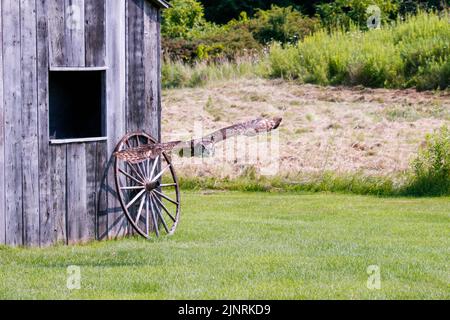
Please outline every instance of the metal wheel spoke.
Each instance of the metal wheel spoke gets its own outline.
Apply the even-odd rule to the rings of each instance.
[[[169,229],[160,211],[155,203],[153,199],[153,195],[151,195],[150,198],[151,203],[158,215],[161,220],[162,223],[167,233],[170,233]]]
[[[156,169],[157,165],[159,161],[159,154],[156,159],[154,161],[150,174],[150,180],[153,180],[154,173]]]
[[[146,172],[147,176],[151,181],[151,178],[150,173],[151,175],[150,166],[150,159],[148,158],[145,163]]]
[[[145,175],[143,175],[140,169],[140,167],[138,163],[137,165],[136,163],[137,169],[133,166],[134,165],[128,162],[127,163],[128,165],[132,170],[142,181],[143,183],[145,180]]]
[[[138,224],[140,218],[142,213],[143,207],[145,203],[145,201],[147,197],[147,195],[144,195],[142,198],[142,200],[140,204],[137,217],[135,221],[136,224]]]
[[[125,187],[120,187],[121,190],[140,190],[146,188],[143,186],[129,186]]]
[[[157,237],[159,237],[159,230],[157,220],[155,214],[156,209],[154,209],[153,204],[151,201],[150,203],[152,218],[155,230]]]
[[[134,177],[127,173],[121,169],[119,169],[119,173],[120,172],[137,183],[140,185],[142,185],[145,183],[142,181],[140,181]]]
[[[176,201],[167,196],[161,192],[157,191],[158,190],[153,190],[155,193],[168,201],[176,205],[180,204]]]
[[[174,223],[176,220],[169,211],[166,207],[158,197],[154,196],[154,198],[167,214],[171,219]]]
[[[144,181],[146,180],[147,176],[147,175],[144,168],[141,167],[142,162],[140,163],[138,163],[136,164],[140,173],[141,173]]]
[[[173,183],[171,184],[161,184],[160,187],[174,187],[178,185],[174,183]]]
[[[150,233],[149,224],[149,202],[147,198],[146,205],[146,234],[148,237]]]
[[[180,211],[179,194],[179,187],[174,169],[169,156],[163,152],[153,159],[149,156],[139,162],[129,162],[125,161],[119,157],[116,157],[114,166],[115,174],[115,185],[120,204],[128,221],[135,231],[142,236],[148,239],[154,236],[171,235],[175,230],[178,224]],[[116,150],[127,150],[157,143],[157,140],[143,132],[141,133],[131,133],[126,135],[119,144]],[[166,176],[171,179],[163,183],[162,180],[166,181]]]
[[[171,164],[168,164],[157,176],[152,179],[153,182],[159,179],[171,166]]]
[[[143,190],[137,194],[133,200],[129,201],[131,202],[127,204],[126,207],[128,209],[143,195],[146,191],[145,189]]]

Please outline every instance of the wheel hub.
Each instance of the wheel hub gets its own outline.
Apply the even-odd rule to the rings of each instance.
[[[146,183],[145,188],[147,192],[150,192],[160,187],[160,182],[158,181],[154,181],[156,182],[150,182]]]

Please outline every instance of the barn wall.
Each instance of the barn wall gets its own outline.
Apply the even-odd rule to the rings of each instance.
[[[94,239],[116,238],[130,233],[130,228],[123,214],[115,191],[112,154],[117,143],[126,132],[145,130],[160,139],[160,108],[159,11],[150,2],[142,0],[109,1],[102,0],[0,0],[0,77],[2,81],[0,85],[0,244],[46,246],[56,242],[71,243]],[[101,67],[107,66],[105,78],[106,93],[105,102],[107,142],[98,142],[58,145],[49,145],[49,85],[48,72],[50,68],[77,67]]]
[[[102,180],[102,187],[100,193],[100,205],[98,219],[98,238],[102,239],[107,238],[115,238],[127,234],[129,229],[128,224],[122,212],[118,198],[115,191],[114,173],[113,169],[114,159],[110,157],[114,151],[117,144],[126,132],[125,116],[126,101],[126,52],[125,48],[126,38],[126,1],[107,1],[106,6],[106,18],[107,30],[106,34],[107,42],[107,53],[106,57],[108,66],[106,77],[107,95],[106,99],[107,107],[107,128],[108,136],[106,173]]]
[[[159,92],[159,85],[160,81],[159,72],[160,67],[159,10],[146,0],[127,0],[127,42],[126,46],[127,54],[127,96],[126,115],[127,131],[130,132],[144,130],[152,135],[159,140],[160,136],[160,122],[161,108]]]
[[[41,205],[43,213],[41,225],[46,227],[41,232],[42,244],[48,244],[56,242],[74,243],[94,239],[98,233],[97,222],[97,209],[99,205],[101,181],[103,176],[102,171],[105,165],[107,150],[106,146],[107,142],[95,142],[60,145],[49,145],[48,140],[48,110],[48,74],[42,72],[42,96],[46,99],[42,103],[42,142],[41,155],[43,164],[40,168],[41,172],[40,179],[46,182],[46,187],[41,193]],[[48,37],[47,41],[40,39],[44,43],[49,43],[48,54],[42,48],[42,61],[48,68],[63,67],[106,67],[106,0],[42,0],[43,22],[46,14],[48,23],[46,31],[42,27],[42,38]],[[49,59],[45,61],[47,55]]]
[[[4,168],[5,164],[4,147],[5,149],[4,140],[4,128],[5,124],[4,119],[4,109],[3,86],[3,51],[4,50],[0,49],[0,110],[0,244],[6,244],[6,238],[5,225],[6,221],[5,212],[5,191]],[[0,1],[0,43],[3,43],[3,30],[2,7],[2,1]]]
[[[105,36],[105,0],[47,0],[49,27],[50,59],[49,63],[51,67],[84,67],[105,66],[106,49]]]
[[[20,2],[15,0],[4,0],[2,4],[3,52],[3,86],[4,84],[3,95],[4,102],[5,160],[4,185],[6,232],[6,243],[14,245],[23,245],[23,241],[22,190],[22,122],[22,115],[21,60],[21,38],[20,29],[21,23],[20,6]]]

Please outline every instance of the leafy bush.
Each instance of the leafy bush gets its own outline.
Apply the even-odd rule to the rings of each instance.
[[[253,26],[254,21],[243,16],[239,21],[234,20],[225,26],[210,25],[190,32],[192,39],[162,39],[167,61],[178,61],[194,65],[201,61],[212,64],[211,69],[217,70],[217,64],[222,61],[229,63],[243,57],[252,61],[248,70],[253,69],[254,74],[275,78],[279,77],[296,80],[302,83],[312,83],[324,85],[363,85],[369,87],[404,88],[415,87],[419,90],[446,89],[450,84],[450,29],[447,24],[450,17],[449,12],[440,14],[421,12],[416,15],[376,30],[361,31],[353,25],[349,30],[338,28],[329,31],[321,30],[307,36],[296,44],[271,44],[266,55],[263,46],[256,40],[252,33],[258,30],[266,30],[262,23],[258,23],[258,29]],[[176,86],[177,81],[168,81],[170,87]],[[279,8],[274,8],[271,14],[275,14]],[[182,80],[178,82],[186,86],[186,81]],[[202,66],[203,73],[208,67]]]
[[[272,5],[271,9],[267,10],[258,10],[255,15],[255,18],[249,21],[250,29],[254,36],[261,44],[266,44],[273,41],[284,43],[295,43],[316,30],[318,26],[318,22],[314,19],[306,17],[292,7],[280,7]]]
[[[170,38],[178,38],[182,37],[186,38],[191,30],[202,27],[206,25],[206,21],[204,18],[204,10],[202,4],[195,0],[171,0],[171,7],[165,10],[164,13],[162,25],[162,34]]]
[[[442,127],[440,130],[427,136],[425,145],[420,149],[417,157],[413,162],[413,176],[410,184],[406,189],[406,194],[421,195],[439,195],[450,194],[450,131],[448,127]]]
[[[449,76],[450,47],[448,41],[450,37],[450,29],[448,25],[449,13],[441,15],[421,12],[417,15],[378,30],[370,30],[362,33],[357,27],[352,27],[347,31],[340,28],[333,29],[329,32],[323,30],[308,36],[296,45],[287,46],[283,48],[276,44],[272,45],[267,62],[271,71],[270,76],[275,77],[287,77],[302,82],[326,85],[362,85],[370,87],[383,87],[392,88],[415,87],[419,89],[432,89],[439,88],[444,89],[449,86]]]
[[[375,5],[380,8],[381,22],[384,23],[394,20],[397,16],[398,10],[398,4],[396,0],[337,0],[330,3],[321,4],[317,6],[318,13],[324,26],[330,29],[338,27],[350,28],[352,25],[356,25],[363,29],[367,29],[367,20],[373,14],[366,12],[370,5]]]
[[[162,27],[164,56],[170,60],[192,63],[197,60],[206,61],[226,59],[231,60],[244,55],[256,54],[261,51],[264,45],[274,40],[284,43],[295,42],[314,31],[318,25],[317,20],[306,17],[291,7],[283,8],[274,6],[268,11],[259,10],[254,19],[249,19],[245,13],[241,14],[239,20],[232,20],[221,26],[204,21],[203,7],[195,0],[176,0],[171,3],[173,7],[165,12]]]

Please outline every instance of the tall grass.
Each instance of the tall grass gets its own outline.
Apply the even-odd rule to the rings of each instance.
[[[231,179],[217,179],[213,177],[190,177],[184,176],[180,177],[180,185],[182,189],[191,190],[220,190],[250,192],[291,192],[295,193],[308,192],[328,192],[365,195],[386,196],[395,196],[404,195],[400,187],[395,185],[393,181],[386,177],[373,177],[357,174],[337,175],[331,172],[326,172],[321,175],[306,178],[301,181],[296,181],[279,177],[271,177],[257,176],[251,177],[244,175]]]
[[[217,81],[238,79],[247,78],[252,78],[262,74],[259,70],[262,66],[255,58],[246,57],[244,58],[240,58],[235,61],[223,60],[210,63],[206,62],[199,62],[192,65],[177,61],[170,61],[166,60],[162,67],[162,84],[163,88],[199,87],[211,82]]]
[[[425,145],[420,149],[417,157],[413,163],[413,174],[409,184],[406,188],[406,193],[414,195],[446,195],[450,194],[450,129],[444,126],[438,131],[427,136]]]
[[[329,33],[323,30],[307,37],[296,45],[282,47],[278,44],[272,45],[268,59],[270,73],[269,76],[295,79],[301,82],[325,85],[362,85],[370,87],[382,87],[393,88],[416,87],[420,89],[426,89],[447,88],[450,84],[450,27],[449,22],[450,16],[447,12],[441,16],[434,13],[426,13],[422,12],[417,15],[389,26],[385,26],[381,29],[362,32],[354,27],[348,32],[337,28]]]
[[[323,30],[314,33],[295,45],[282,46],[276,43],[271,45],[268,52],[261,53],[260,57],[247,57],[232,61],[224,60],[206,63],[202,62],[191,65],[180,62],[166,61],[163,66],[163,88],[194,87],[204,85],[211,81],[258,77],[273,78],[281,78],[322,85],[361,85],[369,87],[403,88],[414,87],[420,90],[443,89],[450,87],[450,16],[448,12],[440,14],[421,12],[417,15],[409,17],[404,21],[400,20],[391,25],[384,25],[382,29],[363,32],[354,27],[347,31],[337,28],[330,32]]]

